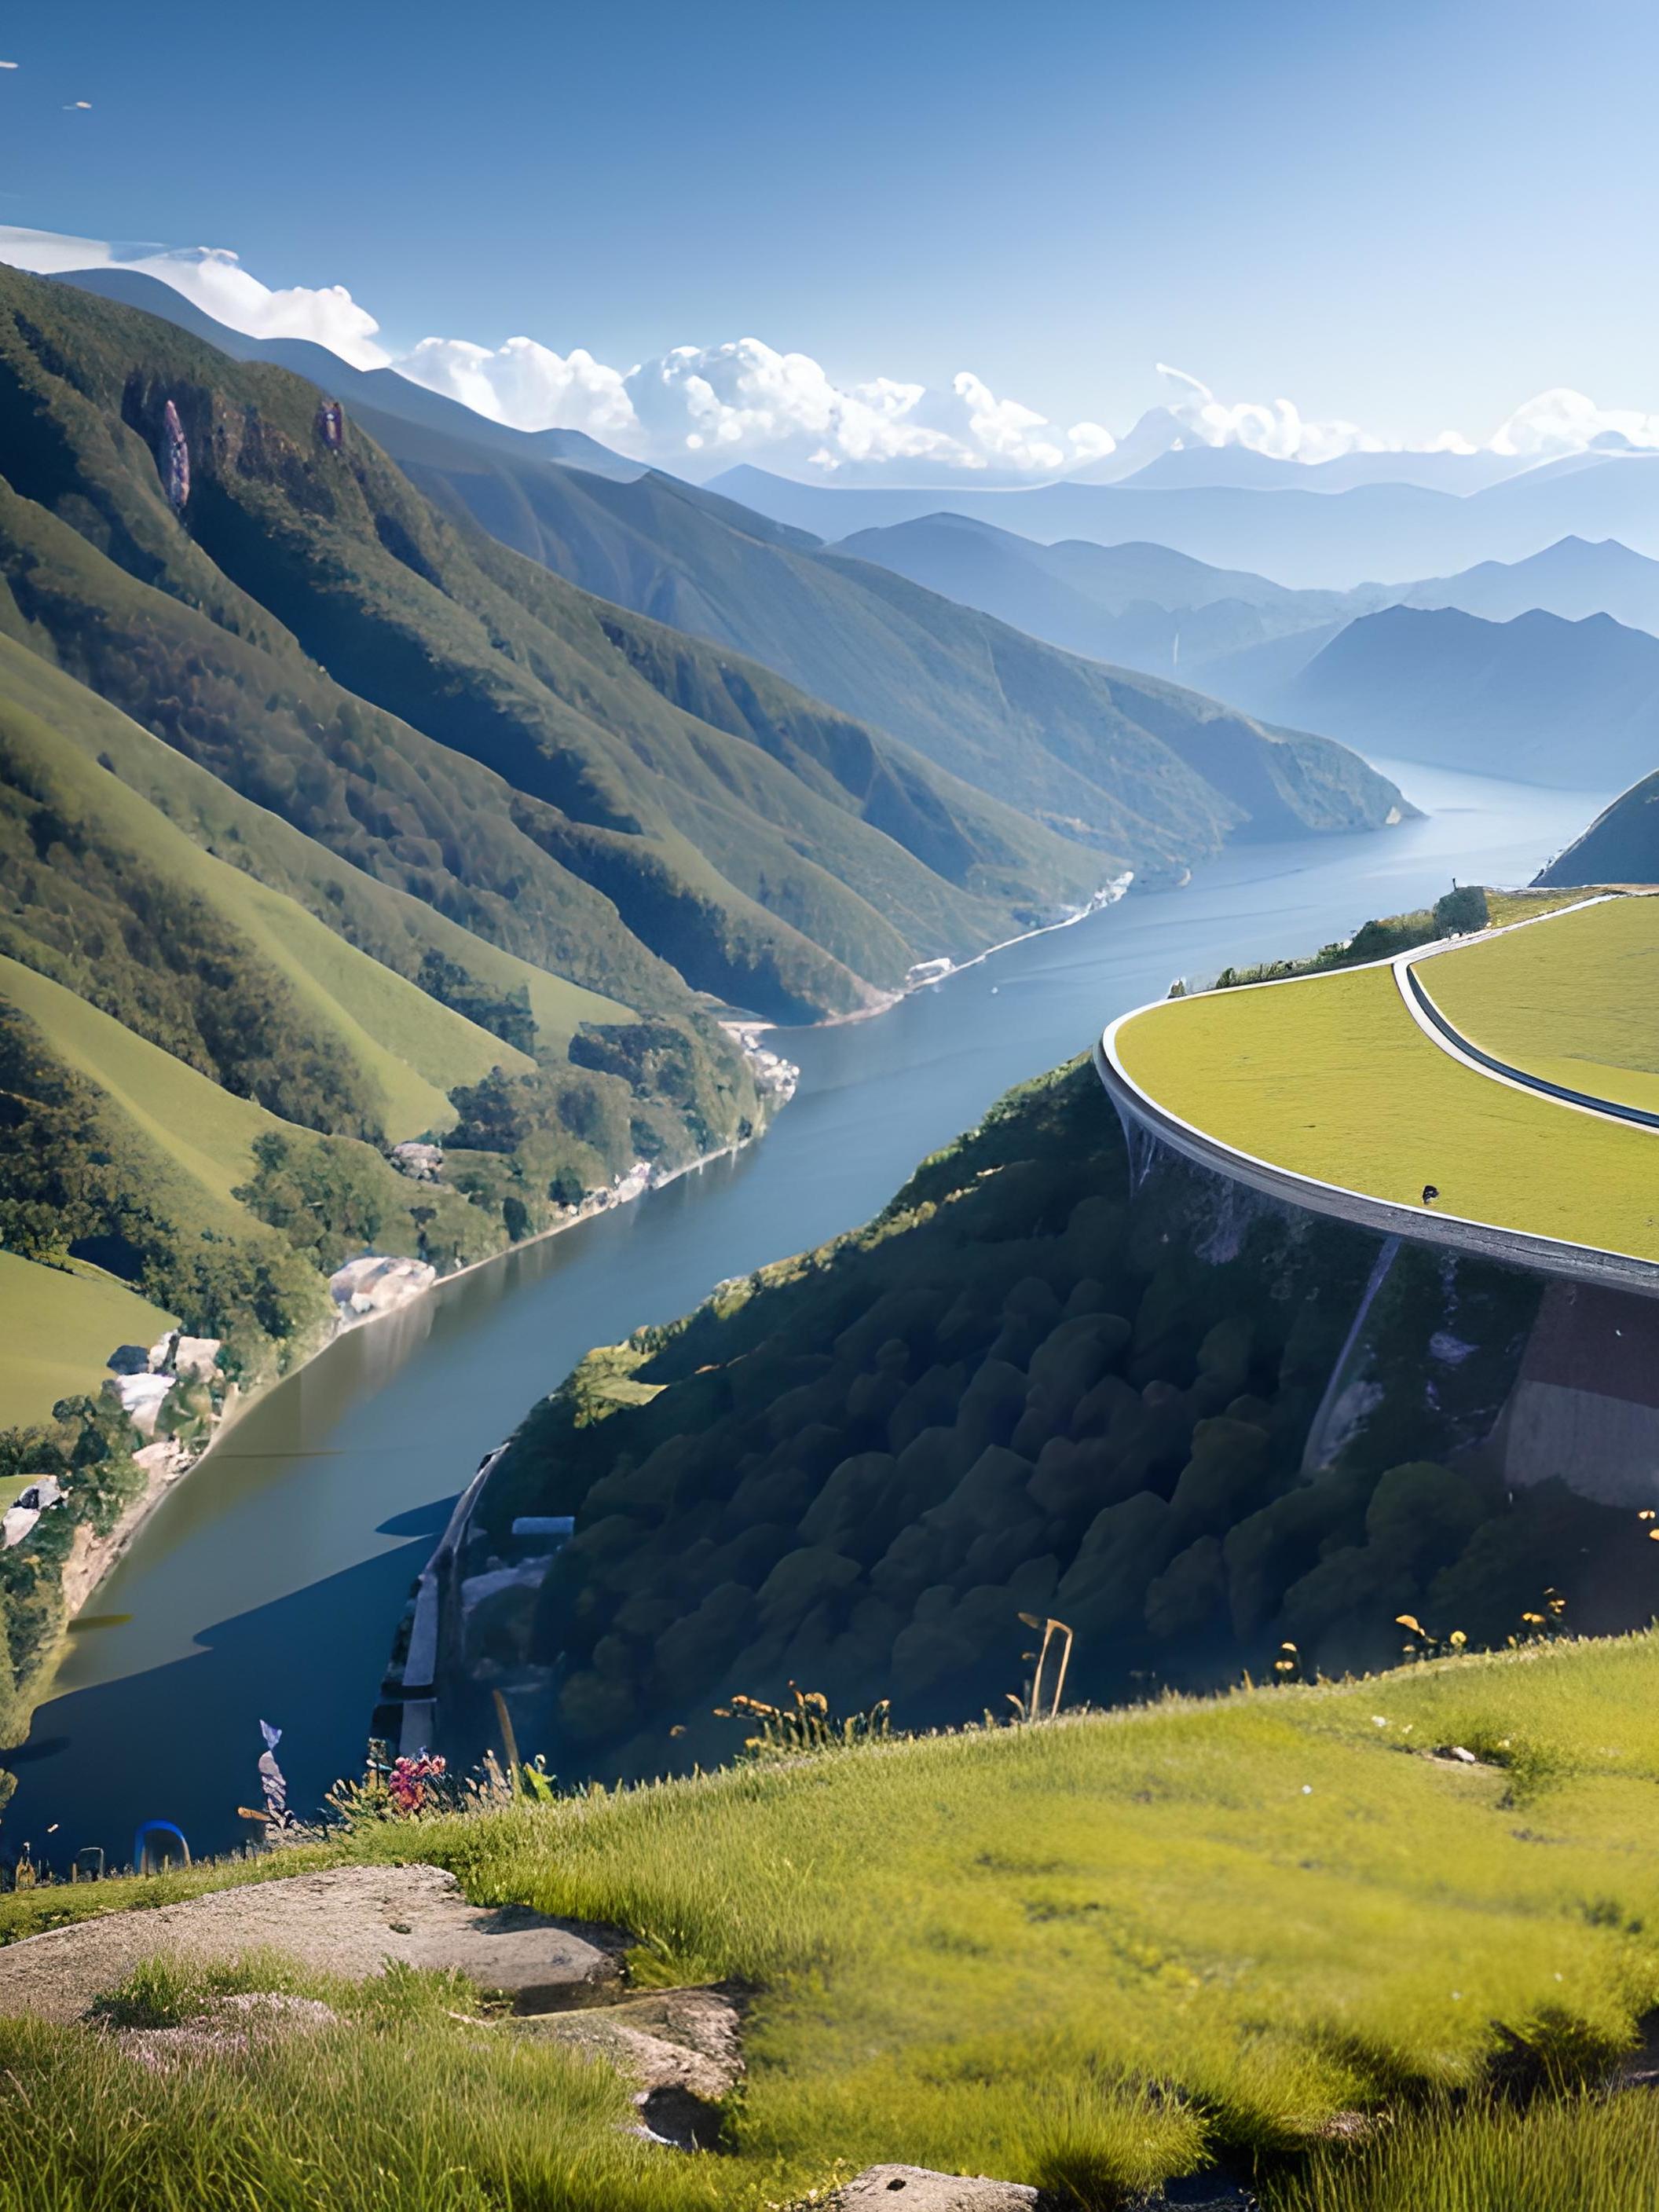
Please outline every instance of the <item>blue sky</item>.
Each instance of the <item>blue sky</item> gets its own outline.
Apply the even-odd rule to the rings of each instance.
[[[1651,8],[1601,4],[1214,4],[806,6],[512,5],[285,6],[61,0],[58,7],[6,9],[0,77],[0,222],[96,235],[232,246],[267,284],[342,283],[378,317],[395,349],[430,333],[496,343],[516,332],[623,366],[671,345],[753,336],[815,356],[842,381],[884,374],[939,384],[963,368],[1062,421],[1087,416],[1120,430],[1155,394],[1152,362],[1170,360],[1235,397],[1292,396],[1306,413],[1350,416],[1388,435],[1424,436],[1452,423],[1477,435],[1540,386],[1571,384],[1609,405],[1648,406],[1656,364],[1650,240],[1659,213],[1652,118],[1659,23]]]

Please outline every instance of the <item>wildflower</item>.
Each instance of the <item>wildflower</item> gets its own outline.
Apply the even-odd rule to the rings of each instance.
[[[393,1762],[386,1783],[387,1793],[397,1813],[411,1817],[422,1811],[430,1796],[439,1796],[447,1774],[447,1763],[443,1756],[422,1753],[416,1757],[400,1756]]]
[[[1372,1719],[1374,1725],[1379,1728],[1385,1728],[1389,1724],[1385,1716],[1373,1715]]]

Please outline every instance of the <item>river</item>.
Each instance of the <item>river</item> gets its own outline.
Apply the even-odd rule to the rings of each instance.
[[[251,1833],[234,1808],[257,1799],[261,1717],[284,1729],[280,1754],[296,1808],[310,1809],[335,1776],[358,1770],[377,1686],[408,1588],[458,1492],[483,1456],[589,1347],[688,1310],[718,1280],[827,1238],[876,1212],[921,1157],[973,1122],[1001,1091],[1085,1047],[1110,1017],[1164,991],[1173,977],[1310,951],[1371,916],[1428,903],[1452,879],[1521,884],[1589,821],[1606,799],[1412,767],[1387,769],[1428,817],[1384,832],[1234,848],[1199,870],[1186,889],[1136,896],[1068,929],[1022,942],[863,1023],[786,1035],[781,1047],[803,1069],[799,1093],[762,1143],[630,1205],[457,1279],[407,1310],[350,1333],[256,1406],[160,1506],[92,1602],[58,1678],[15,1760],[20,1786],[3,1822],[7,1856],[24,1840],[54,1863],[89,1843],[125,1862],[138,1821],[160,1817],[180,1825],[198,1853],[228,1848]]]

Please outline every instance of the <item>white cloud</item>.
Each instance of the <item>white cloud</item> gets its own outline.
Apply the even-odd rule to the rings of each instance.
[[[1078,451],[1036,411],[993,392],[980,378],[963,371],[943,392],[887,378],[839,387],[817,361],[803,353],[781,353],[752,337],[708,348],[681,346],[622,373],[579,349],[564,356],[520,337],[494,350],[464,341],[428,337],[395,362],[400,372],[489,416],[521,428],[579,428],[631,455],[703,468],[750,456],[823,474],[853,465],[923,461],[947,470],[1055,473],[1074,462]]]
[[[1549,459],[1583,452],[1599,442],[1625,442],[1641,448],[1659,448],[1659,414],[1600,408],[1584,394],[1559,386],[1540,394],[1511,414],[1489,441],[1490,450],[1501,454]]]
[[[563,355],[523,335],[493,348],[459,338],[430,336],[399,356],[381,344],[376,319],[342,287],[268,289],[223,249],[117,244],[0,226],[0,261],[40,273],[123,266],[161,278],[216,319],[254,337],[307,337],[362,368],[389,367],[494,420],[521,428],[578,428],[627,455],[700,474],[744,459],[818,477],[861,477],[886,470],[946,484],[957,474],[1051,477],[1118,454],[1117,470],[1131,469],[1172,444],[1245,447],[1273,458],[1307,463],[1400,450],[1496,455],[1528,463],[1620,443],[1659,450],[1659,413],[1602,409],[1583,394],[1564,388],[1544,392],[1514,411],[1482,445],[1450,428],[1408,449],[1343,419],[1307,419],[1291,400],[1224,402],[1197,378],[1160,364],[1166,401],[1121,437],[1092,419],[1062,428],[964,369],[939,388],[885,376],[841,386],[813,357],[745,337],[710,347],[681,345],[628,369],[609,366],[580,346]]]
[[[630,441],[637,426],[623,375],[579,348],[564,356],[526,337],[514,337],[495,351],[466,341],[428,337],[396,362],[398,370],[410,380],[455,398],[490,419],[529,430],[556,427],[581,429],[607,443]]]
[[[0,262],[42,275],[103,267],[127,267],[165,282],[215,319],[254,337],[302,337],[320,343],[355,366],[364,368],[386,366],[392,356],[374,342],[379,325],[341,286],[271,290],[243,269],[234,253],[219,248],[170,248],[145,244],[115,244],[0,225]]]
[[[14,60],[0,60],[0,70],[15,70],[19,68],[19,64]]]
[[[1164,404],[1182,428],[1183,438],[1213,447],[1237,445],[1274,458],[1316,463],[1357,452],[1388,451],[1388,442],[1346,421],[1309,422],[1291,400],[1280,398],[1270,403],[1218,403],[1209,387],[1182,371],[1159,362],[1157,369],[1170,390]]]

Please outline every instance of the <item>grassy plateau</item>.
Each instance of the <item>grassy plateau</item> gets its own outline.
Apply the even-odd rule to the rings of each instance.
[[[1516,1091],[1459,1064],[1421,1032],[1407,1010],[1390,969],[1372,966],[1269,987],[1189,997],[1145,1010],[1117,1030],[1117,1057],[1132,1080],[1159,1105],[1227,1146],[1292,1173],[1401,1204],[1419,1205],[1425,1183],[1437,1185],[1442,1211],[1498,1226],[1650,1259],[1659,1258],[1659,1206],[1652,1197],[1653,1137],[1647,1130],[1616,1125]],[[1565,924],[1557,921],[1450,957],[1483,959],[1508,944],[1514,969],[1523,969]]]
[[[252,2062],[228,2055],[157,2072],[124,2055],[94,2027],[0,2023],[0,2203],[9,2207],[756,2206],[793,2203],[870,2160],[898,2160],[1042,2183],[1063,2202],[1103,2208],[1213,2163],[1245,2176],[1278,2212],[1408,2206],[1416,2212],[1540,2212],[1659,2204],[1651,2105],[1608,2082],[1659,1993],[1659,1869],[1650,1844],[1659,1768],[1659,1640],[1648,1634],[1419,1665],[1375,1678],[1164,1703],[1042,1725],[883,1742],[538,1806],[367,1826],[326,1844],[145,1881],[20,1893],[0,1902],[5,1935],[351,1857],[422,1859],[453,1868],[471,1897],[619,1923],[635,1933],[634,1980],[655,1986],[721,1980],[746,1986],[748,2079],[727,2107],[722,2155],[681,2157],[626,2136],[623,2099],[603,2073],[533,2045],[417,1976],[367,1996],[319,1990],[253,1962],[229,1986],[303,1989],[337,1999],[341,2025]],[[116,2017],[157,2025],[189,2015],[204,1995],[161,1974],[119,1999]]]
[[[1659,1108],[1659,901],[1625,896],[1553,916],[1547,928],[1477,939],[1421,963],[1418,975],[1436,1005],[1462,1036],[1513,1067],[1590,1096],[1650,1110]]]

